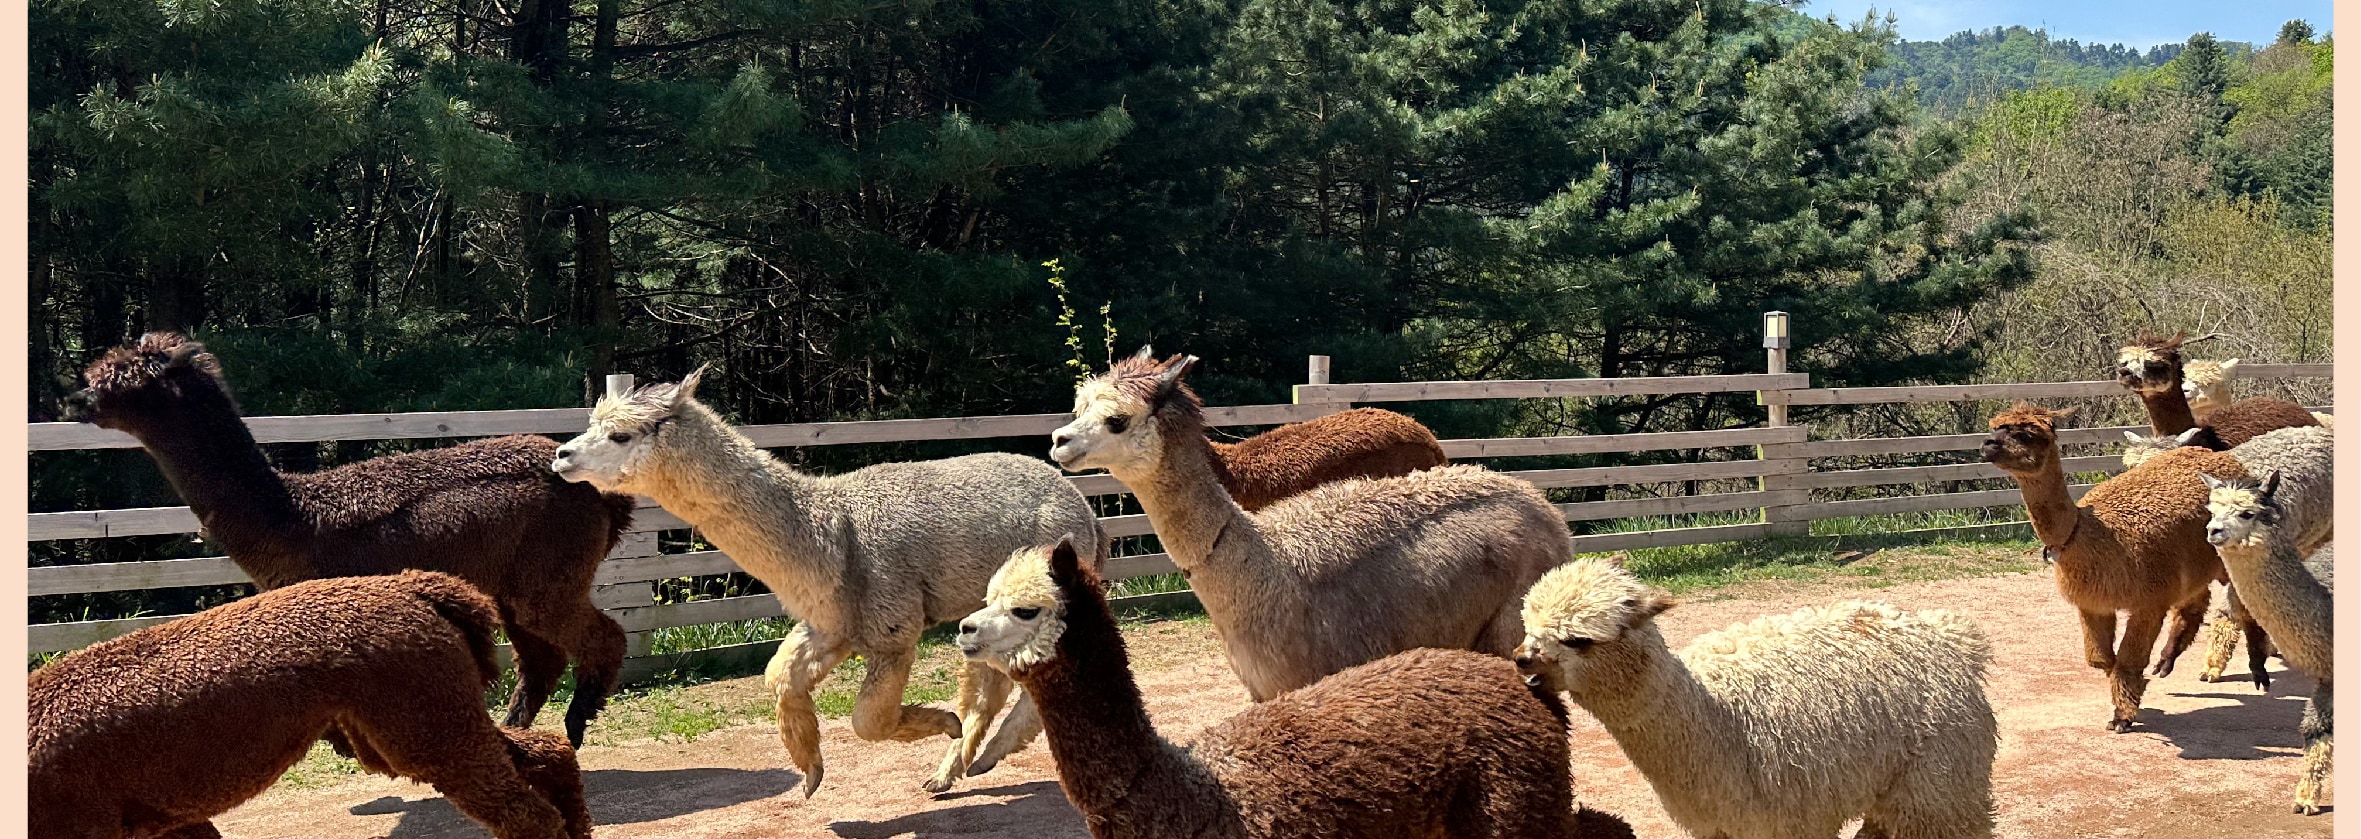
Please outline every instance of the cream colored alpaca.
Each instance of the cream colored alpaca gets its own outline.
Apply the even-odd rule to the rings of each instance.
[[[1518,641],[1517,598],[1539,575],[1571,558],[1571,540],[1560,514],[1532,484],[1475,466],[1444,466],[1386,479],[1349,479],[1320,486],[1249,514],[1230,498],[1213,470],[1197,397],[1181,383],[1197,359],[1179,356],[1157,363],[1144,350],[1078,388],[1074,421],[1054,433],[1051,457],[1070,471],[1105,468],[1133,490],[1171,559],[1181,568],[1214,622],[1234,670],[1258,703],[1344,669],[1416,647],[1472,650],[1506,656]]]
[[[2295,812],[2308,815],[2320,814],[2320,795],[2329,780],[2333,745],[2333,634],[2332,555],[2327,547],[2309,555],[2296,546],[2297,527],[2290,514],[2306,491],[2326,491],[2330,480],[2323,463],[2308,486],[2282,479],[2281,472],[2270,471],[2259,485],[2244,480],[2220,481],[2208,475],[2208,541],[2214,545],[2253,615],[2271,634],[2292,664],[2316,680],[2300,729],[2306,745],[2303,775],[2297,786]]]
[[[1519,664],[1535,687],[1561,689],[1598,719],[1648,780],[1671,819],[1699,839],[1832,839],[1850,818],[1862,818],[1859,837],[1990,837],[1994,828],[1990,775],[1997,748],[1996,720],[1982,688],[1991,649],[1979,630],[1960,616],[1938,611],[1906,613],[1886,604],[1854,601],[1764,617],[1702,636],[1677,655],[1669,650],[1653,619],[1673,603],[1612,561],[1581,560],[1551,571],[1525,596]]]
[[[955,738],[941,765],[923,787],[939,793],[963,773],[979,774],[1040,732],[1031,700],[1022,698],[988,745],[983,735],[1012,687],[1005,675],[979,664],[962,668],[956,714],[901,702],[919,637],[929,626],[957,619],[979,607],[990,576],[1012,552],[1075,535],[1104,563],[1108,547],[1091,509],[1073,485],[1043,461],[1007,454],[981,454],[935,461],[881,464],[834,477],[807,476],[757,448],[693,396],[703,369],[678,383],[653,385],[598,402],[587,431],[559,449],[552,470],[569,480],[590,482],[603,490],[647,495],[692,525],[774,593],[797,623],[766,669],[766,684],[776,693],[779,734],[811,795],[823,778],[817,714],[811,695],[816,683],[852,654],[863,655],[868,669],[851,720],[861,739],[917,740],[940,734]]]

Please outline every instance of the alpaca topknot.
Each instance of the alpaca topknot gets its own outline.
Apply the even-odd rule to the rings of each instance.
[[[2046,431],[2054,430],[2057,420],[2063,419],[2074,414],[2074,409],[2052,410],[2021,401],[2010,408],[1999,413],[1990,420],[1990,427],[1996,429],[2010,425],[2034,425]]]
[[[220,377],[218,362],[201,344],[177,332],[151,332],[130,343],[109,349],[85,369],[84,379],[96,395],[139,389],[161,378],[175,365],[187,365],[219,381]]]
[[[1202,401],[1184,379],[1168,392],[1164,390],[1162,382],[1166,374],[1175,366],[1190,363],[1190,356],[1175,354],[1160,361],[1153,358],[1152,347],[1143,346],[1140,352],[1117,361],[1094,380],[1098,383],[1159,412],[1168,407],[1190,418],[1201,418]]]

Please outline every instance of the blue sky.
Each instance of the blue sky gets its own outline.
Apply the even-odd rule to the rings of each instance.
[[[2274,39],[2281,24],[2290,19],[2306,19],[2322,34],[2331,31],[2332,0],[2049,0],[1812,0],[1800,10],[1816,18],[1833,14],[1846,23],[1859,20],[1870,8],[1895,11],[1900,36],[1909,40],[1937,40],[1962,30],[2014,25],[2048,29],[2054,38],[2072,38],[2087,43],[2120,43],[2141,49],[2163,43],[2180,42],[2196,31],[2209,31],[2224,40],[2266,43]]]

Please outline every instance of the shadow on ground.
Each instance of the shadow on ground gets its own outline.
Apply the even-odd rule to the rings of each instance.
[[[1044,780],[948,793],[935,798],[939,801],[990,797],[997,798],[939,810],[925,811],[881,821],[836,821],[829,828],[840,839],[890,839],[907,835],[921,839],[981,835],[1008,835],[1009,830],[1020,827],[1025,835],[1040,837],[1087,837],[1080,817],[1063,794],[1057,782]]]
[[[693,768],[653,771],[607,769],[584,772],[584,788],[594,824],[602,826],[657,821],[731,806],[778,795],[796,788],[801,776],[784,769],[748,770],[721,768]],[[388,796],[350,808],[352,815],[401,814],[401,819],[388,834],[386,839],[438,839],[442,837],[483,837],[487,831],[430,790],[424,796],[415,800]]]

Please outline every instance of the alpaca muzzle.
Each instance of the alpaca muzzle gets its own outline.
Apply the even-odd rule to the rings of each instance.
[[[95,418],[95,402],[88,389],[75,391],[59,400],[60,417],[63,421],[76,422],[92,422]]]

